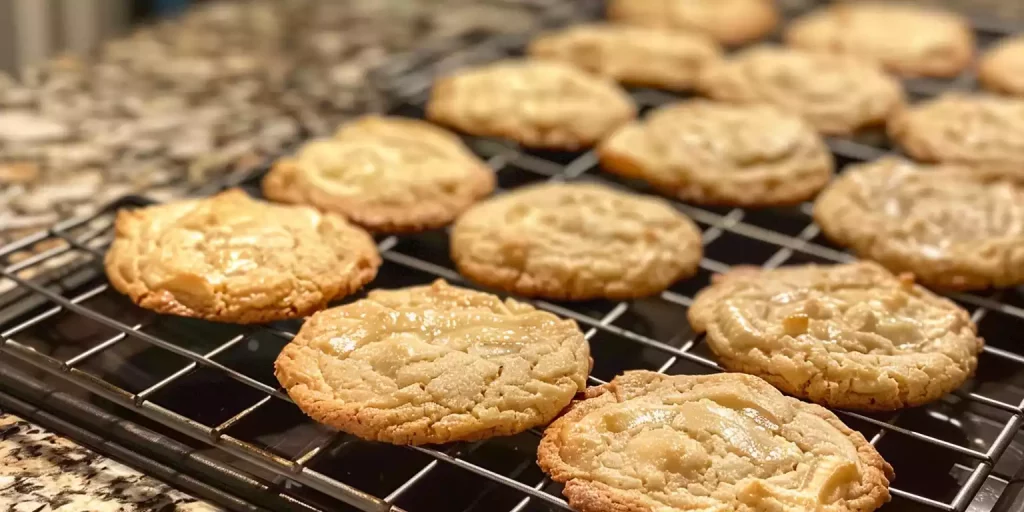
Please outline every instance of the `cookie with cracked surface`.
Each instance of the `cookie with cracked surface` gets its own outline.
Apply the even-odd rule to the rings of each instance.
[[[986,89],[999,93],[1024,97],[1024,35],[1019,35],[1002,41],[990,50],[986,52],[979,63],[978,78],[980,82]]]
[[[951,301],[914,284],[910,273],[897,277],[873,262],[834,265],[802,265],[769,270],[740,267],[714,278],[712,286],[700,291],[687,315],[695,332],[707,332],[706,341],[726,369],[757,375],[789,394],[834,408],[886,411],[926,404],[960,387],[974,373],[983,343],[968,312]]]
[[[758,40],[770,34],[778,24],[779,16],[773,0],[611,0],[608,6],[607,17],[615,22],[680,31],[692,31],[706,34],[724,45],[737,46]]]
[[[538,449],[538,464],[555,481],[565,483],[564,493],[572,507],[580,512],[713,511],[814,510],[824,512],[869,512],[889,501],[888,483],[895,477],[892,469],[861,434],[848,428],[831,411],[783,395],[762,379],[734,373],[694,376],[670,376],[648,371],[629,371],[607,384],[587,389],[584,399],[575,401],[563,416],[546,429]]]
[[[435,82],[427,106],[427,116],[430,120],[471,135],[508,138],[529,147],[572,151],[591,146],[623,123],[635,118],[637,109],[629,95],[612,80],[594,75],[565,63],[534,60],[507,60],[487,65],[458,71]]]
[[[547,183],[518,189],[477,204],[457,220],[451,234],[451,256],[460,272],[476,282],[522,295],[560,300],[623,299],[646,296],[660,292],[679,279],[695,273],[702,254],[701,233],[692,221],[660,199],[620,191],[601,185],[585,183]]]
[[[233,189],[208,198],[183,200],[160,205],[118,212],[113,243],[105,258],[106,272],[114,288],[127,295],[139,306],[161,313],[232,323],[257,323],[303,317],[325,307],[331,301],[353,293],[374,278],[381,261],[373,240],[365,231],[332,214],[322,214],[308,207],[274,205],[253,199],[240,190]]]
[[[615,174],[647,181],[663,192],[691,202],[751,207],[796,204],[812,197],[828,182],[833,172],[832,156],[821,137],[804,119],[769,105],[737,105],[700,100],[692,100],[657,108],[642,121],[622,127],[600,145],[598,151],[603,168]]]
[[[875,64],[851,56],[840,56],[772,46],[761,46],[739,52],[731,57],[708,65],[701,74],[698,87],[704,95],[720,101],[736,103],[768,103],[805,118],[821,132],[830,135],[848,135],[864,128],[884,124],[887,118],[902,106],[905,100],[901,84]]]
[[[848,168],[819,195],[814,206],[814,218],[824,234],[837,243],[850,247],[860,256],[876,261],[894,272],[912,272],[919,282],[934,288],[968,290],[1024,284],[1024,175],[1015,169],[1009,171],[951,166],[931,166],[893,158],[884,159]]]
[[[558,32],[543,35],[533,40],[528,49],[528,54],[534,57],[565,62],[628,85],[658,88],[677,91],[686,91],[693,88],[700,71],[707,63],[721,58],[722,50],[715,41],[702,34],[623,25],[593,24],[573,26]]]
[[[493,191],[495,183],[494,173],[481,161],[452,133],[423,121],[393,117],[366,116],[342,127],[333,138],[306,143],[295,156],[278,161],[262,182],[263,193],[270,199],[282,202],[311,205],[323,211],[337,213],[374,232],[413,232],[442,227],[475,202]]]
[[[967,20],[958,14],[921,6],[867,1],[839,3],[819,9],[793,21],[787,28],[784,39],[791,46],[835,54],[854,55],[877,62],[893,73],[908,76],[952,77],[967,69],[973,58],[975,46],[973,33]]]
[[[926,162],[954,163],[974,165],[1024,165],[1024,98],[1013,98],[982,94],[946,93],[936,98],[912,105],[892,116],[887,127],[889,134],[910,157]]]
[[[550,421],[584,388],[590,367],[589,346],[576,323],[510,299],[503,301],[496,295],[455,287],[439,280],[431,285],[370,292],[366,299],[313,314],[275,361],[275,375],[294,402],[313,419],[364,439],[406,445],[437,444],[515,434]]]

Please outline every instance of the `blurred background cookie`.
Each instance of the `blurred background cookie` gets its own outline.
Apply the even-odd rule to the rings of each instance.
[[[984,54],[979,64],[978,79],[985,88],[995,92],[1019,96],[1024,96],[1024,34],[1015,37],[1002,40]]]
[[[878,62],[891,72],[907,76],[953,77],[970,66],[974,53],[974,36],[968,20],[954,13],[922,6],[896,2],[860,1],[846,1],[823,7],[794,21],[786,28],[785,39],[788,44],[797,47],[836,54],[854,55]]]
[[[903,104],[904,98],[901,84],[876,65],[855,57],[771,46],[759,46],[739,52],[724,60],[709,64],[701,75],[698,86],[702,93],[717,100],[738,103],[769,103],[804,117],[821,132],[830,135],[848,135],[867,127],[884,124],[889,115]]]
[[[799,203],[812,197],[827,183],[833,172],[832,156],[822,139],[804,119],[769,105],[737,105],[701,100],[692,100],[661,107],[651,112],[644,120],[622,127],[599,146],[601,166],[610,172],[647,181],[666,193],[696,203],[756,207]]]
[[[531,42],[527,52],[533,57],[563,61],[628,85],[643,86],[676,91],[686,91],[692,89],[700,72],[706,64],[721,57],[721,49],[715,41],[702,33],[610,24],[592,24],[575,26],[538,37]]]
[[[724,45],[737,46],[763,38],[772,32],[780,20],[773,0],[610,0],[607,13],[610,20],[629,24],[705,33]]]
[[[463,69],[435,81],[427,107],[427,116],[430,120],[471,135],[508,138],[528,147],[564,150],[575,150],[591,146],[616,128],[636,116],[636,106],[624,90],[609,79],[594,75],[568,64],[550,61],[524,60],[507,60],[475,68]]]
[[[879,262],[893,272],[912,272],[920,282],[931,287],[949,289],[981,289],[1024,284],[1024,177],[1018,169],[1003,170],[945,166],[929,166],[894,158],[887,158],[847,168],[816,199],[813,216],[824,234],[839,244],[850,247],[859,255]]]
[[[928,162],[955,163],[1020,167],[1024,165],[1024,98],[1010,98],[993,95],[960,93],[954,92],[911,105],[892,116],[888,124],[888,134],[907,154],[916,159]]]
[[[305,144],[294,157],[285,158],[277,162],[262,182],[263,193],[275,201],[311,205],[323,211],[337,213],[375,232],[412,232],[444,226],[478,199],[489,194],[494,188],[494,173],[452,133],[423,121],[393,117],[367,116],[343,126],[333,138],[313,141]]]

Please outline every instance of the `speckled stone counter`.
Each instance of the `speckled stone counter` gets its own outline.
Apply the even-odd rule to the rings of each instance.
[[[204,512],[221,509],[176,490],[161,482],[76,444],[60,436],[0,410],[0,512],[106,512],[123,511]]]

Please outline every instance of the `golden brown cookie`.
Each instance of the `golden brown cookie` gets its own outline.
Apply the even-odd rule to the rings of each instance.
[[[451,286],[440,280],[432,285],[370,292],[366,299],[315,314],[303,326],[295,338],[282,351],[275,363],[275,375],[296,404],[313,419],[364,439],[399,444],[435,444],[515,434],[552,420],[585,385],[590,366],[589,345],[576,323],[510,299],[503,301],[494,295]]]
[[[998,93],[1019,96],[1024,96],[1024,34],[1001,41],[984,55],[979,64],[978,79],[985,88]]]
[[[967,310],[914,284],[910,274],[897,277],[875,263],[860,262],[832,266],[804,265],[767,270],[756,268],[737,268],[713,279],[713,285],[699,292],[687,315],[695,332],[707,332],[706,341],[726,369],[760,376],[786,393],[834,408],[885,411],[929,403],[960,387],[974,372],[983,343]]]
[[[692,90],[702,68],[708,63],[721,58],[721,49],[716,42],[703,34],[623,25],[594,24],[574,26],[555,33],[543,35],[532,41],[527,53],[534,57],[565,62],[628,85],[641,86],[680,91]]]
[[[607,17],[614,21],[635,25],[704,33],[723,44],[731,46],[741,45],[763,38],[773,31],[780,18],[773,0],[609,0]]]
[[[375,232],[413,232],[445,226],[470,205],[493,191],[495,183],[494,173],[453,134],[423,121],[393,117],[366,116],[342,127],[333,138],[306,143],[294,157],[284,158],[276,163],[262,182],[263,193],[272,200],[313,206],[323,211],[337,213]]]
[[[886,159],[848,168],[821,193],[815,203],[814,218],[826,235],[837,243],[851,247],[859,256],[877,261],[893,272],[912,272],[919,282],[931,287],[950,289],[980,289],[1024,284],[1024,176],[1017,170],[978,169],[950,166],[928,166],[893,158]]]
[[[1024,98],[1013,98],[982,94],[948,93],[936,98],[907,107],[896,114],[888,121],[888,133],[910,157],[927,162],[954,163],[973,165],[1024,166]]]
[[[855,57],[832,55],[771,46],[761,46],[739,52],[730,58],[706,66],[697,85],[702,93],[716,100],[737,103],[767,103],[804,117],[821,132],[830,135],[847,135],[867,127],[884,124],[887,118],[904,103],[904,93],[899,82],[888,75],[878,66]]]
[[[115,223],[116,237],[106,256],[106,272],[114,288],[127,295],[139,306],[161,313],[232,323],[257,323],[303,317],[325,307],[331,301],[353,293],[374,278],[381,261],[373,240],[365,231],[332,214],[322,214],[311,208],[274,205],[252,199],[240,190],[233,189],[208,198],[187,200],[119,212]]]
[[[580,300],[602,298],[621,299],[645,296],[660,292],[677,280],[695,273],[702,254],[701,234],[693,222],[660,199],[623,192],[597,184],[577,183],[547,183],[518,189],[477,204],[457,220],[451,234],[451,255],[460,272],[476,282],[522,295],[565,300]]]
[[[596,76],[567,64],[551,61],[527,60],[508,60],[484,66],[458,71],[435,82],[427,107],[427,115],[430,120],[472,135],[508,138],[529,147],[572,151],[591,146],[613,130],[636,116],[636,107],[623,89],[609,79]]]
[[[692,100],[657,108],[642,121],[623,126],[599,146],[599,155],[603,169],[620,175],[645,180],[666,193],[691,202],[752,207],[794,204],[812,198],[829,180],[833,171],[832,156],[822,139],[804,119],[769,105],[737,105],[700,100]]]
[[[743,374],[687,375],[668,376],[650,371],[630,371],[599,387],[591,388],[546,430],[538,449],[538,464],[555,481],[565,483],[564,493],[572,507],[580,512],[785,511],[864,512],[875,510],[889,500],[888,484],[895,477],[892,469],[860,433],[852,430],[825,408],[787,397],[759,378]]]
[[[893,2],[863,1],[850,1],[837,3],[817,10],[796,20],[788,26],[785,35],[786,42],[792,46],[836,54],[853,55],[879,62],[889,71],[907,76],[953,77],[965,70],[970,64],[975,50],[973,33],[967,20],[956,14],[930,8]]]

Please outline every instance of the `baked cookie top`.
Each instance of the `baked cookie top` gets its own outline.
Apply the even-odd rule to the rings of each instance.
[[[722,51],[716,42],[707,36],[696,32],[681,32],[655,28],[606,24],[575,25],[560,31],[543,35],[532,41],[528,49],[529,55],[540,58],[563,61],[626,84],[681,91],[692,90],[700,71],[707,63],[721,58]]]
[[[993,286],[1001,287],[1024,283],[1024,184],[1024,176],[1017,170],[977,169],[952,166],[928,166],[894,158],[884,159],[848,168],[821,193],[815,202],[814,218],[826,235],[838,243],[849,246],[861,256],[877,261],[894,272],[912,272],[918,281],[931,287],[954,289],[982,289]]]
[[[819,135],[804,119],[769,105],[738,105],[699,100],[693,100],[659,107],[642,120],[622,127],[600,145],[599,154],[603,168],[617,174],[646,180],[663,191],[689,201],[750,207],[799,203],[811,197],[828,182],[834,169],[831,154]]]
[[[423,121],[393,117],[366,116],[341,127],[334,137],[306,143],[295,156],[279,160],[263,180],[262,187],[266,197],[280,202],[307,204],[324,211],[335,212],[375,232],[406,232],[437,228],[449,223],[468,206],[494,189],[494,173],[465,146],[456,135]]]
[[[763,38],[773,31],[780,19],[773,0],[610,0],[608,7],[608,18],[614,21],[635,25],[705,33],[722,44],[733,46],[741,45]]]
[[[893,116],[888,123],[888,132],[910,156],[921,161],[971,164],[998,165],[1024,165],[1024,98],[1019,99],[982,94],[947,93],[934,99],[912,105]]]
[[[312,315],[275,361],[275,375],[296,404],[313,419],[367,440],[416,445],[464,441],[517,433],[552,420],[585,385],[590,366],[589,347],[577,324],[510,299],[503,301],[494,295],[451,286],[440,280],[431,285],[369,292],[368,298]]]
[[[538,465],[556,481],[565,483],[564,492],[571,506],[582,512],[718,510],[725,511],[786,510],[814,510],[824,512],[873,511],[889,500],[888,483],[895,477],[892,468],[865,439],[824,408],[787,397],[759,378],[742,374],[688,375],[668,376],[648,371],[629,371],[604,385],[588,389],[583,400],[575,401],[565,414],[546,429],[538,450]]]
[[[435,81],[427,107],[427,115],[430,120],[472,135],[509,138],[526,146],[563,150],[574,150],[591,146],[617,127],[636,116],[636,107],[623,89],[609,79],[593,75],[568,64],[551,61],[529,60],[507,60],[479,67],[461,70]]]
[[[755,268],[737,268],[714,279],[713,285],[700,291],[688,312],[689,320],[696,332],[707,332],[706,342],[727,369],[760,376],[786,393],[839,409],[891,410],[928,403],[959,387],[974,372],[983,343],[967,311],[952,302],[914,284],[910,274],[897,277],[875,263],[860,262],[832,266],[805,265],[766,270]]]
[[[695,273],[702,254],[701,233],[692,221],[660,199],[619,191],[602,185],[583,183],[546,183],[516,190],[477,204],[457,220],[451,234],[451,255],[460,272],[479,283],[523,295],[566,300],[579,300],[600,298],[621,299],[650,295],[661,291],[677,280]]]
[[[1004,39],[985,54],[979,64],[978,79],[984,87],[994,92],[1019,96],[1024,96],[1024,34]]]
[[[822,133],[833,135],[849,134],[868,126],[884,124],[889,115],[904,103],[904,95],[900,83],[876,65],[855,57],[827,54],[770,46],[761,46],[739,52],[730,58],[709,64],[702,73],[698,86],[702,93],[717,100],[738,103],[768,103],[804,117]]]
[[[958,74],[970,65],[974,52],[974,40],[973,33],[967,20],[957,14],[920,6],[872,1],[850,1],[823,7],[794,21],[786,28],[785,39],[789,45],[825,52],[860,56],[880,63],[890,71],[909,76],[951,77]]]
[[[311,208],[274,205],[253,199],[240,190],[234,189],[207,198],[183,200],[166,204],[118,212],[115,225],[116,237],[106,256],[106,271],[112,285],[142,307],[162,313],[236,323],[259,323],[290,318],[300,318],[326,306],[329,301],[351,294],[373,279],[381,261],[373,240],[365,231],[332,214],[322,214]]]

